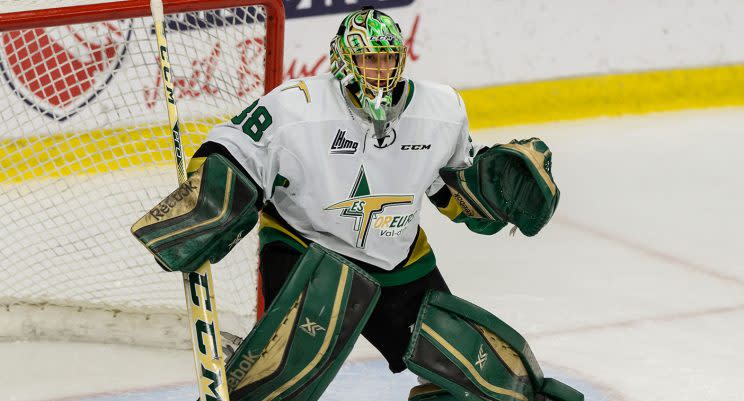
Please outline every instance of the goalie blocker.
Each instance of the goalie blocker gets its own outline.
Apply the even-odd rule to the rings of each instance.
[[[259,216],[255,204],[259,193],[252,181],[238,168],[220,154],[210,154],[197,171],[190,175],[189,179],[135,223],[131,230],[134,236],[153,254],[160,265],[166,270],[187,272],[196,271],[206,260],[215,263],[222,259],[234,245],[254,227]]]

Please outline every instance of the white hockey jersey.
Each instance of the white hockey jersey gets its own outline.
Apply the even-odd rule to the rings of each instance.
[[[421,208],[427,194],[432,195],[444,186],[437,171],[444,166],[462,167],[470,165],[474,156],[464,104],[452,87],[427,82],[407,80],[407,93],[402,100],[406,106],[391,124],[384,138],[375,138],[371,122],[351,112],[339,82],[328,73],[316,77],[286,82],[264,96],[230,121],[216,126],[206,139],[224,146],[264,191],[265,200],[270,201],[284,220],[296,231],[308,239],[348,257],[390,270],[406,257],[417,235]]]

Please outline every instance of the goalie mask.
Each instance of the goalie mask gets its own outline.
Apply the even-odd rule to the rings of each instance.
[[[406,50],[399,26],[390,16],[372,8],[365,7],[361,10],[351,13],[342,21],[337,34],[331,42],[330,51],[331,72],[347,88],[365,114],[371,118],[377,134],[382,134],[383,128],[391,117],[393,102],[393,90],[401,79],[401,75],[405,64]]]

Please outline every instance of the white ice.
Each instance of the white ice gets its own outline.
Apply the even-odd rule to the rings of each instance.
[[[741,332],[744,328],[744,265],[742,258],[744,187],[741,175],[744,165],[744,109],[735,108],[587,120],[475,132],[473,140],[487,144],[534,136],[543,138],[554,152],[553,169],[563,197],[551,223],[537,237],[509,236],[507,230],[492,237],[478,236],[448,221],[431,208],[424,211],[424,225],[446,280],[454,293],[486,308],[522,332],[549,376],[557,377],[585,392],[588,400],[636,401],[671,401],[744,400],[744,350]],[[0,343],[2,400],[147,401],[151,400],[194,400],[193,363],[189,352],[105,345],[45,343]],[[392,376],[367,343],[360,343],[322,400],[404,400],[415,379],[409,372]]]

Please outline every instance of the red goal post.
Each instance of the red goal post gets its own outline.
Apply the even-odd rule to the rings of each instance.
[[[106,2],[62,0],[57,8],[45,8],[45,2],[24,2],[25,9],[0,14],[0,273],[8,278],[0,296],[0,339],[93,341],[191,348],[180,276],[162,273],[149,254],[128,234],[132,223],[176,187],[167,119],[159,78],[149,0],[133,0]],[[235,114],[282,81],[284,10],[281,0],[163,0],[169,46],[186,153],[190,157],[211,126]],[[256,287],[256,237],[243,240],[230,255],[213,269],[221,328],[245,336],[255,319]]]

